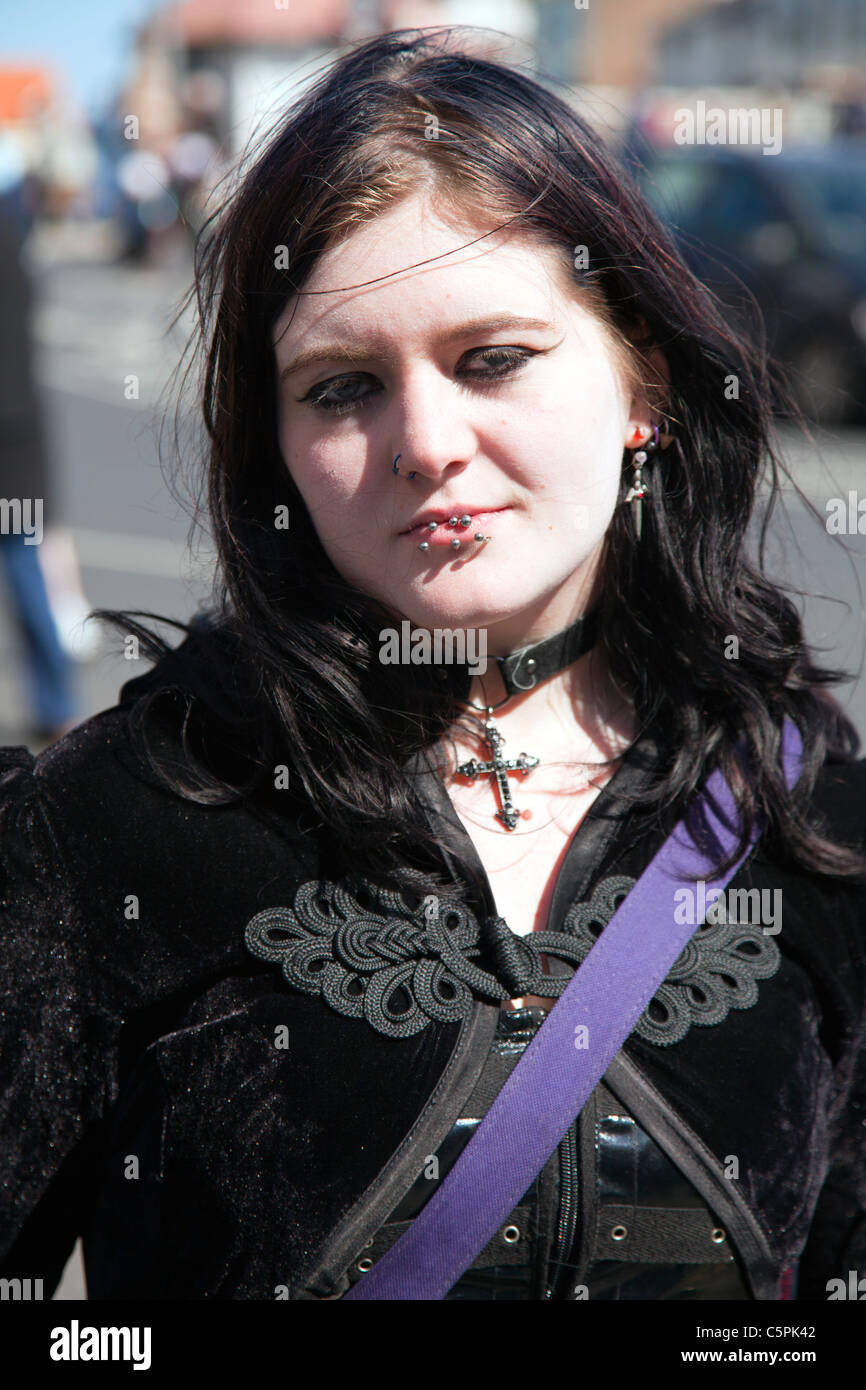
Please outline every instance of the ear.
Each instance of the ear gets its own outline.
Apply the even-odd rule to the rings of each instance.
[[[634,387],[626,423],[625,446],[636,449],[651,436],[654,424],[662,427],[666,422],[670,396],[670,374],[666,358],[659,347],[654,342],[644,318],[635,319],[626,334],[637,356],[638,381]],[[673,436],[663,430],[659,441],[662,449],[669,444]]]

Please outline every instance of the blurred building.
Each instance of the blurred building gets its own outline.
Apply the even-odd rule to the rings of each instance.
[[[316,68],[343,36],[350,7],[342,0],[273,0],[270,5],[250,5],[247,0],[181,0],[160,12],[149,29],[173,55],[177,79],[197,78],[200,89],[207,82],[222,98],[217,109],[211,112],[213,133],[230,155],[243,149],[250,134],[267,115],[272,103],[300,92]]]
[[[17,183],[21,185],[22,212],[28,220],[39,212],[58,216],[76,207],[89,187],[95,163],[92,138],[82,112],[70,100],[63,83],[49,66],[10,63],[0,65],[0,193]]]
[[[778,84],[793,88],[825,85],[832,69],[842,78],[866,72],[866,3],[862,0],[826,0],[816,5],[813,0],[731,0],[699,8],[678,22],[670,24],[660,38],[657,78],[666,85],[691,84],[698,80],[723,84]]]
[[[442,25],[476,26],[498,32],[500,50],[511,41],[525,46],[519,57],[531,62],[538,29],[539,6],[530,0],[273,0],[269,5],[251,5],[248,0],[177,0],[160,8],[139,31],[136,63],[123,97],[128,109],[139,113],[153,149],[170,140],[184,122],[183,108],[195,108],[199,96],[205,103],[209,129],[229,156],[240,154],[253,132],[303,91],[338,47],[387,30]],[[572,25],[574,10],[567,0]],[[557,6],[564,13],[566,0]]]
[[[40,117],[53,103],[55,96],[55,81],[52,74],[46,69],[41,67],[4,65],[0,70],[0,124],[25,126],[38,121]]]
[[[471,42],[491,45],[492,54],[533,69],[613,135],[635,121],[663,130],[671,127],[671,114],[689,95],[728,105],[740,102],[783,109],[787,136],[820,142],[834,133],[866,131],[866,0],[826,0],[819,8],[810,0],[274,0],[260,5],[244,0],[173,0],[160,6],[139,31],[135,58],[113,119],[134,113],[140,124],[136,150],[165,162],[160,167],[125,159],[124,174],[170,187],[175,165],[193,166],[206,160],[205,140],[221,153],[208,175],[219,175],[247,149],[252,136],[267,129],[344,45],[385,30],[448,26],[486,31]],[[156,226],[163,212],[155,204],[151,220]]]
[[[585,10],[570,0],[570,7],[578,39],[575,75],[582,84],[629,91],[640,87],[655,77],[656,54],[661,36],[675,23],[706,10],[712,0],[627,0],[623,3],[599,3],[589,0]]]

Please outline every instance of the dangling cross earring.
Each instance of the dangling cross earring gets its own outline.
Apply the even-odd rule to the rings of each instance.
[[[640,540],[642,532],[642,509],[643,499],[647,494],[647,487],[643,480],[642,467],[647,463],[649,454],[657,451],[659,444],[659,428],[652,424],[653,438],[647,441],[633,456],[634,475],[632,485],[625,497],[625,502],[632,504],[633,513],[637,538]],[[634,439],[639,440],[641,431],[635,430]]]

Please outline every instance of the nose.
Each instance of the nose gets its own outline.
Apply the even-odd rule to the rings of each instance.
[[[399,470],[401,477],[413,472],[417,479],[425,478],[436,483],[447,471],[460,472],[470,463],[477,450],[477,440],[468,418],[468,404],[459,387],[431,368],[413,373],[404,383],[395,396],[390,422],[391,450],[389,457],[393,459],[400,453]]]

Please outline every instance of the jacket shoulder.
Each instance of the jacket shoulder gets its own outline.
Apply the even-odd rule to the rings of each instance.
[[[43,819],[53,827],[81,830],[86,840],[94,825],[106,815],[113,803],[130,811],[143,794],[170,793],[136,749],[130,731],[131,705],[117,705],[89,717],[63,737],[36,754],[23,747],[0,748],[0,809],[6,816],[4,847],[8,846],[11,823],[29,807],[33,818],[37,810]]]
[[[122,683],[116,704],[94,714],[36,757],[23,748],[0,750],[0,775],[4,756],[9,766],[31,776],[40,795],[56,802],[67,818],[85,815],[87,806],[126,782],[129,795],[137,795],[133,782],[192,806],[198,801],[216,801],[220,798],[195,796],[196,778],[185,776],[205,740],[214,783],[237,788],[253,781],[258,747],[266,727],[266,714],[250,668],[237,638],[204,615],[187,624],[185,639],[176,647],[164,649],[150,669]]]

